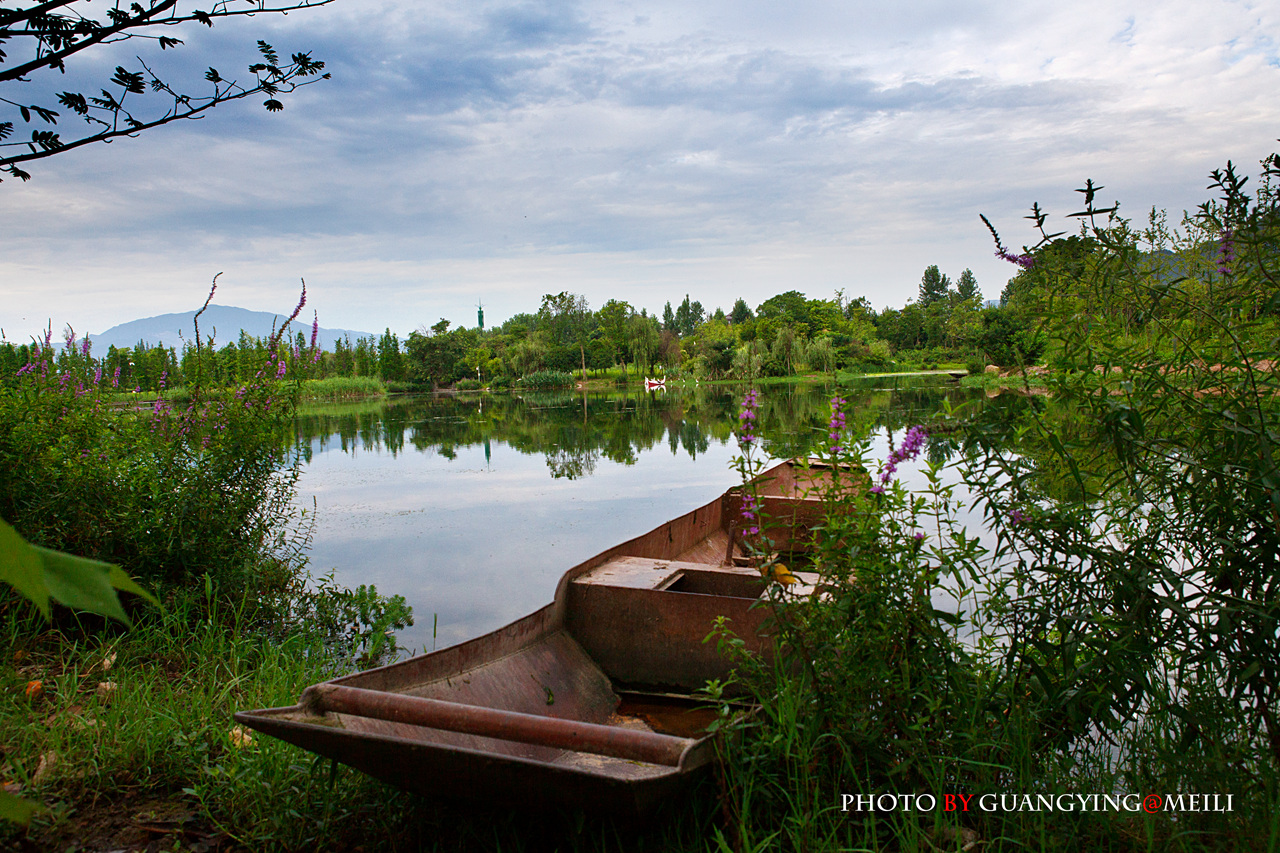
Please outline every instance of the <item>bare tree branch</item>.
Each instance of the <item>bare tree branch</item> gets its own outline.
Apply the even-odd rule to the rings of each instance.
[[[12,139],[19,116],[25,125],[36,121],[55,126],[62,113],[52,104],[29,103],[20,96],[24,86],[31,83],[30,75],[55,69],[65,72],[65,62],[77,53],[99,45],[140,38],[158,43],[162,51],[182,45],[182,40],[158,33],[191,21],[213,27],[214,19],[286,12],[330,4],[333,0],[301,0],[274,4],[264,0],[216,0],[208,11],[180,12],[178,0],[151,0],[146,8],[134,1],[126,11],[117,3],[106,10],[108,21],[99,21],[82,13],[89,0],[51,0],[28,7],[8,7],[0,0],[0,84],[0,108],[18,114],[9,120],[0,113],[0,171],[26,181],[30,176],[16,164],[45,158],[95,142],[104,142],[183,119],[196,119],[216,105],[258,94],[268,95],[263,106],[272,112],[284,109],[278,97],[330,75],[321,73],[325,64],[306,53],[294,53],[284,65],[269,43],[257,42],[261,60],[248,67],[253,80],[245,85],[224,78],[213,67],[204,75],[213,91],[201,96],[188,95],[166,82],[138,56],[139,72],[119,66],[98,97],[64,91],[57,96],[57,103],[98,128],[68,141],[52,129],[32,129],[29,139]],[[30,59],[6,68],[6,47],[11,43],[31,48]],[[153,94],[166,94],[168,105],[157,109],[154,99],[141,100],[149,87]]]

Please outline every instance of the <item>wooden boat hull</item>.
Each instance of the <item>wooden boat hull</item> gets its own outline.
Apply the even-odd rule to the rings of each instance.
[[[236,713],[236,721],[363,771],[396,786],[431,796],[509,800],[512,805],[563,803],[620,814],[641,815],[688,782],[713,759],[713,742],[701,733],[710,719],[690,696],[711,679],[727,678],[731,666],[705,639],[718,617],[724,617],[751,649],[767,652],[766,608],[754,607],[765,587],[757,571],[741,563],[740,491],[734,489],[712,502],[577,565],[561,577],[553,603],[498,630],[455,646],[311,687],[294,706]],[[769,521],[766,531],[781,548],[799,548],[821,516],[821,500],[804,492],[824,476],[789,462],[766,471],[758,490]],[[807,591],[817,577],[797,573]]]

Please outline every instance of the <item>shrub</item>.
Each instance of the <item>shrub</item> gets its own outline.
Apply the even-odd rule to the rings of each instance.
[[[57,367],[54,347],[46,337],[13,385],[0,390],[0,514],[34,544],[118,564],[149,587],[181,582],[207,574],[230,589],[283,585],[302,561],[299,539],[291,535],[291,499],[298,459],[291,443],[295,388],[278,377],[276,364],[266,363],[256,379],[233,391],[194,391],[185,404],[174,406],[161,398],[142,408],[109,404],[110,386],[85,352],[80,360]],[[65,349],[78,350],[72,338]]]
[[[737,658],[739,677],[763,710],[735,723],[741,751],[727,760],[723,800],[731,815],[729,846],[954,849],[966,831],[990,849],[1253,849],[1273,838],[1280,758],[1280,610],[1273,604],[1280,567],[1280,376],[1273,363],[1280,318],[1276,245],[1280,238],[1279,157],[1265,160],[1263,188],[1250,200],[1230,165],[1212,176],[1222,195],[1171,233],[1158,215],[1140,232],[1110,209],[1096,209],[1086,183],[1087,254],[1055,252],[1051,236],[1032,256],[999,252],[1035,273],[1021,293],[1039,303],[1040,329],[1063,369],[1048,380],[1052,398],[1014,407],[995,405],[941,426],[923,494],[910,494],[893,479],[894,467],[921,444],[910,436],[894,449],[869,494],[832,491],[814,545],[823,595],[797,599],[773,584],[768,599],[778,631],[777,665],[744,655],[724,628],[719,640]],[[1111,813],[843,814],[831,793],[956,793],[1212,793],[1233,797],[1234,812],[1131,815]],[[937,466],[948,447],[961,450],[960,469],[990,528],[989,550],[954,521],[956,495],[941,483]],[[831,420],[831,462],[859,464],[867,448],[847,433],[837,410]]]

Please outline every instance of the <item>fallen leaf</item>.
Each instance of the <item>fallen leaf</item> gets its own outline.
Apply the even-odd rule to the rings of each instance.
[[[105,700],[110,699],[119,686],[114,682],[107,681],[98,683],[95,689],[95,693],[101,698]]]
[[[20,783],[16,781],[11,780],[0,783],[0,789],[9,794],[16,796],[22,793],[22,787]]]
[[[26,658],[27,652],[24,650],[18,649],[13,654],[13,662],[16,664],[20,662]]]
[[[61,711],[51,714],[45,721],[45,725],[50,727],[63,722],[70,718],[70,722],[74,725],[78,720],[78,716],[83,710],[83,706],[79,704],[73,704]]]
[[[111,652],[103,658],[100,664],[100,668],[104,673],[113,666],[117,656],[115,652]]]
[[[59,761],[57,753],[51,751],[42,754],[39,760],[37,768],[31,779],[33,785],[38,786],[48,777]]]
[[[32,680],[27,683],[25,690],[25,694],[28,699],[36,699],[44,690],[43,682],[40,680]]]
[[[252,744],[253,738],[249,731],[240,726],[234,726],[229,733],[229,738],[233,746],[237,748],[243,748]]]

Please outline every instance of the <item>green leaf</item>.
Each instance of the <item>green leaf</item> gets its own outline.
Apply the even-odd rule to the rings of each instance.
[[[49,590],[44,581],[42,560],[32,547],[6,522],[0,519],[0,581],[6,582],[35,604],[42,614],[49,616]]]
[[[44,579],[53,598],[72,608],[87,611],[129,622],[111,582],[110,571],[114,567],[109,564],[43,548],[35,547],[44,562]]]
[[[141,587],[118,566],[29,544],[7,523],[0,519],[0,580],[8,583],[34,603],[47,618],[50,614],[49,599],[53,598],[66,606],[129,622],[117,595],[118,590],[138,595],[158,606],[158,601]]]
[[[34,814],[47,810],[38,804],[19,798],[0,789],[0,819],[6,820],[25,826],[29,823]]]

